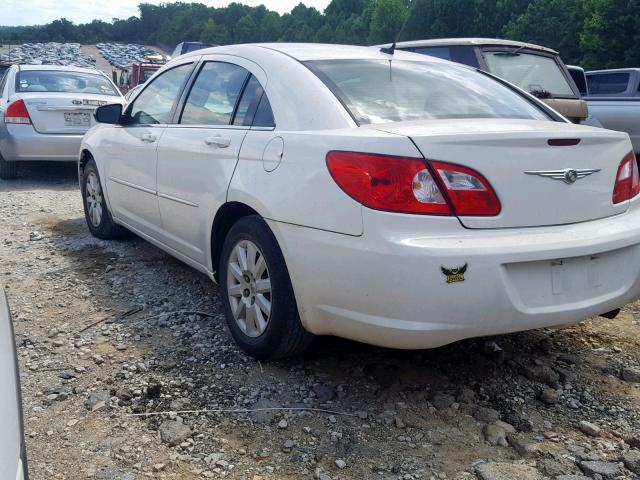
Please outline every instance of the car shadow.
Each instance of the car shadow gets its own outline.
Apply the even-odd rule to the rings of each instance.
[[[77,163],[73,162],[37,162],[21,162],[18,168],[18,177],[11,180],[0,180],[0,192],[24,191],[44,189],[58,191],[68,191],[78,189]]]

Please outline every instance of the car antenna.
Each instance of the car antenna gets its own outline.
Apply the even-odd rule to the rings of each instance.
[[[380,48],[380,51],[383,53],[391,55],[394,55],[396,48],[396,42],[394,41],[390,47],[384,47]]]

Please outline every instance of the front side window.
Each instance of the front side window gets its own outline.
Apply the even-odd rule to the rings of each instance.
[[[72,93],[99,94],[113,96],[119,96],[119,92],[115,88],[108,79],[101,75],[88,73],[57,70],[21,70],[16,76],[16,93],[31,92]]]
[[[550,56],[519,52],[515,49],[507,51],[485,51],[484,53],[489,72],[507,81],[540,98],[551,97],[570,97],[575,98],[576,96],[561,68],[554,58]]]
[[[398,60],[322,60],[305,63],[332,91],[349,111],[358,124],[374,124],[404,121],[452,118],[510,118],[550,120],[545,113],[518,93],[486,75],[462,66],[451,64]]]
[[[193,65],[190,63],[181,65],[162,73],[151,82],[134,100],[128,114],[128,124],[166,124],[170,122],[173,108],[183,88],[192,69]]]
[[[218,62],[206,62],[202,68],[190,91],[181,116],[180,124],[187,125],[230,125],[240,96],[248,76],[249,72],[243,68],[234,64]]]
[[[589,95],[606,95],[619,94],[623,93],[627,90],[630,77],[630,73],[619,73],[597,74],[588,75]]]

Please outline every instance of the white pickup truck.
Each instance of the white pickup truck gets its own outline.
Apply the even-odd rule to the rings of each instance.
[[[591,71],[586,72],[588,95],[586,99],[590,114],[597,118],[604,128],[627,132],[631,139],[635,153],[640,154],[640,68],[626,68],[622,69]]]

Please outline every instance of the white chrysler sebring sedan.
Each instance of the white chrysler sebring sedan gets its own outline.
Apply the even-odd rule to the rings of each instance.
[[[12,65],[0,81],[0,179],[16,178],[19,162],[38,160],[53,161],[76,161],[83,135],[94,123],[93,114],[97,106],[118,102],[124,104],[124,98],[108,77],[102,72],[92,69],[67,66],[41,65]]]
[[[361,47],[291,44],[261,44],[210,48],[181,56],[161,69],[123,112],[121,105],[105,105],[95,112],[100,125],[88,131],[81,146],[79,172],[88,228],[96,237],[107,239],[132,231],[218,281],[230,331],[241,348],[258,359],[273,359],[302,352],[314,335],[335,335],[382,346],[410,349],[435,347],[464,338],[569,324],[597,314],[608,314],[640,296],[640,181],[627,134],[571,124],[541,102],[516,87],[468,67],[412,53]]]

